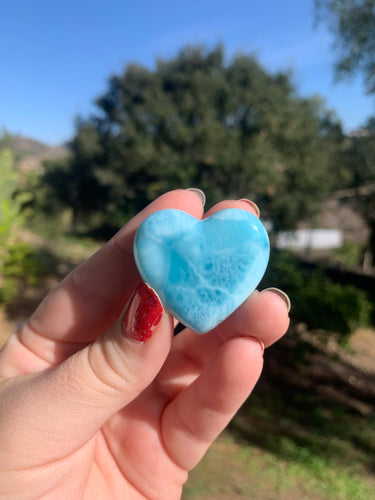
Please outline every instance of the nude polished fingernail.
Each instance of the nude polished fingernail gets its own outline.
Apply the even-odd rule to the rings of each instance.
[[[149,286],[142,282],[136,289],[131,299],[124,317],[123,325],[126,333],[128,335],[135,340],[143,342],[150,338],[161,320],[163,312],[163,307],[157,295]]]
[[[259,219],[260,215],[260,210],[257,204],[252,201],[251,200],[242,198],[242,199],[238,200],[240,201],[248,203],[254,210],[255,212],[255,214]]]
[[[291,302],[287,294],[281,290],[277,288],[272,287],[264,290],[262,291],[268,291],[272,292],[276,294],[281,298],[283,299],[287,307],[288,312],[290,312],[291,306]]]
[[[257,337],[250,337],[253,339],[258,342],[258,343],[260,346],[262,355],[264,354],[265,346],[262,340]]]
[[[197,188],[187,188],[187,190],[195,193],[200,199],[203,206],[205,206],[206,201],[206,197],[204,192],[201,190]]]

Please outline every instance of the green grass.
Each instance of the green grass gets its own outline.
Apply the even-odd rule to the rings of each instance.
[[[315,454],[308,448],[301,447],[291,440],[284,437],[281,441],[281,451],[284,451],[286,457],[294,457],[286,460],[283,469],[284,474],[288,477],[297,478],[303,482],[306,491],[312,491],[323,497],[333,498],[343,500],[369,500],[375,497],[373,487],[366,483],[355,470],[355,467],[348,466],[344,469],[327,461],[324,457]],[[275,456],[268,456],[268,460],[272,463],[275,469],[280,468],[279,459]]]
[[[349,468],[341,469],[329,463],[323,458],[312,454],[309,449],[296,446],[294,442],[286,438],[281,439],[286,459],[248,443],[240,445],[230,434],[226,433],[213,447],[196,469],[192,472],[183,494],[183,499],[190,499],[199,500],[215,498],[226,499],[254,498],[258,500],[267,499],[300,499],[371,500],[375,499],[374,483]]]

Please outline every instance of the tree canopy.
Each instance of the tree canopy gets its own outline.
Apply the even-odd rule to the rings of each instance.
[[[342,78],[358,73],[362,74],[369,93],[375,94],[375,0],[315,0],[316,8],[321,20],[328,23],[335,37],[338,54],[336,66],[337,77]],[[362,214],[367,222],[370,229],[369,248],[372,254],[372,264],[375,265],[375,163],[374,159],[375,147],[375,121],[372,117],[358,133],[351,138],[350,145],[344,158],[344,166],[346,186],[354,189],[354,195],[350,194],[353,204]]]
[[[344,166],[347,172],[346,177],[348,190],[342,191],[342,198],[348,197],[358,212],[362,214],[368,225],[370,232],[367,248],[371,255],[371,264],[375,267],[375,121],[372,117],[360,131],[351,138],[349,147],[346,154]]]
[[[363,74],[367,89],[371,93],[375,93],[375,0],[315,0],[316,8],[319,20],[327,23],[335,37],[337,53],[336,73],[339,78],[350,76],[358,72]]]
[[[65,162],[54,162],[47,165],[44,179],[52,188],[55,197],[73,208],[76,220],[94,218],[97,224],[108,224],[117,227],[159,194],[171,188],[195,186],[204,189],[210,204],[225,197],[249,197],[261,204],[263,216],[273,221],[275,229],[292,227],[300,220],[310,216],[329,188],[332,179],[333,141],[342,136],[341,128],[318,98],[303,98],[298,95],[289,72],[269,73],[252,56],[239,55],[227,63],[222,46],[209,51],[198,47],[186,47],[176,57],[169,60],[158,60],[154,70],[131,63],[121,75],[114,75],[110,78],[106,92],[96,100],[96,112],[91,116],[77,121],[76,134],[71,144],[71,157]]]

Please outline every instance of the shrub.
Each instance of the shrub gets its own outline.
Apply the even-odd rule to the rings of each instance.
[[[13,243],[7,247],[7,251],[3,255],[1,261],[1,271],[2,277],[0,289],[0,301],[5,304],[10,304],[17,296],[22,285],[34,285],[38,283],[39,279],[44,272],[43,265],[37,254],[29,244],[25,243]]]
[[[327,277],[322,269],[318,268],[311,270],[303,269],[290,253],[272,251],[270,263],[261,286],[277,286],[285,290],[290,297],[292,304],[292,319],[306,323],[307,327],[311,329],[320,329],[340,334],[340,340],[345,343],[346,339],[354,329],[369,324],[374,307],[365,292],[351,285],[344,285],[336,283]]]
[[[342,265],[347,268],[354,268],[360,266],[362,257],[364,252],[363,246],[356,242],[346,242],[340,247],[333,251],[332,261]]]

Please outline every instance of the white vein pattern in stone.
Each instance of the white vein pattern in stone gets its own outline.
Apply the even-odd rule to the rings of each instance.
[[[183,211],[168,209],[153,213],[141,224],[136,234],[134,245],[134,254],[136,263],[143,280],[155,290],[166,309],[185,325],[198,333],[205,333],[211,330],[226,318],[243,303],[256,287],[264,274],[269,258],[269,242],[267,233],[261,222],[252,213],[239,209],[228,209],[222,210],[203,220],[198,220]]]

